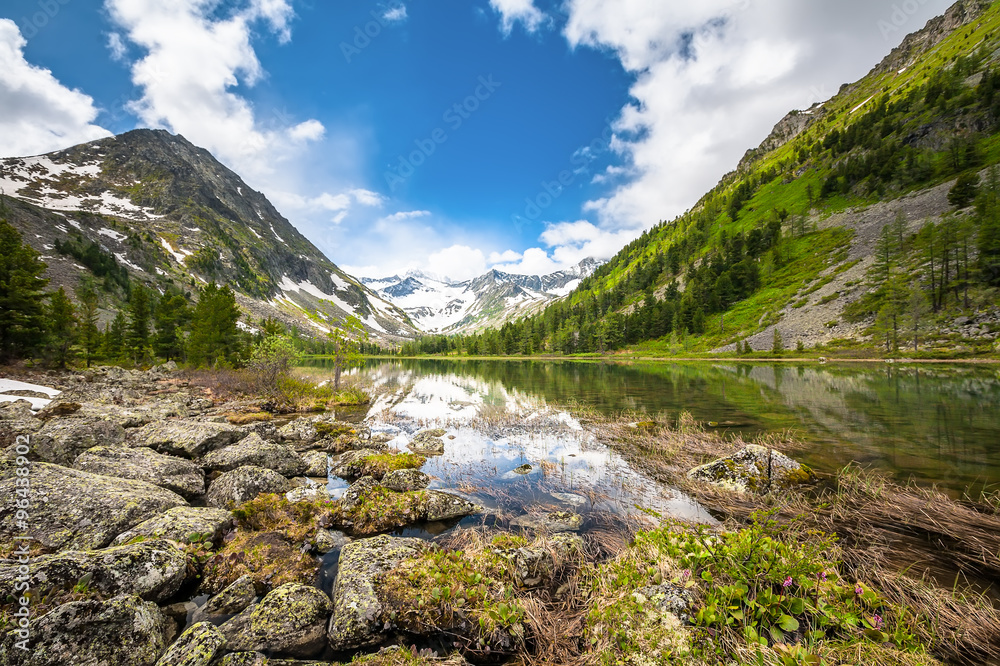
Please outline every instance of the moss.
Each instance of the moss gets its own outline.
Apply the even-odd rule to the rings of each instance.
[[[420,469],[426,461],[425,457],[411,453],[387,453],[366,456],[360,462],[359,476],[371,476],[378,479],[393,471],[408,469]]]
[[[357,503],[346,515],[352,524],[353,533],[360,535],[374,534],[415,522],[421,519],[422,509],[427,503],[427,494],[422,491],[398,493],[382,487],[374,487],[362,493]]]
[[[356,429],[349,424],[338,422],[319,422],[314,425],[316,432],[324,437],[336,438],[343,435],[353,435],[357,433]]]

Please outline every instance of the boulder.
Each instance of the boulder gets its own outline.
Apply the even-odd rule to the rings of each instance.
[[[199,622],[210,618],[225,617],[231,617],[237,615],[255,602],[257,596],[253,581],[249,575],[244,575],[231,584],[218,594],[212,597],[201,607],[196,610],[193,620]]]
[[[221,631],[209,622],[200,622],[190,627],[174,642],[157,662],[155,666],[208,666],[225,644],[225,638]]]
[[[322,451],[312,451],[304,454],[302,457],[308,467],[303,474],[308,477],[320,478],[327,478],[329,471],[329,458],[328,454]]]
[[[172,420],[150,423],[139,429],[132,437],[132,441],[138,446],[143,446],[155,449],[160,452],[194,459],[213,451],[233,444],[246,436],[245,432],[239,428],[225,423],[213,423],[184,420]]]
[[[321,528],[317,530],[312,542],[317,552],[321,554],[325,554],[338,548],[341,548],[351,540],[342,532],[329,530]]]
[[[218,666],[267,666],[269,661],[264,653],[249,651],[242,651],[240,652],[234,652],[227,654],[218,662]]]
[[[19,399],[6,402],[0,402],[0,421],[17,420],[37,420],[36,414],[33,412],[31,402],[25,399]],[[41,427],[42,423],[39,420],[38,427]]]
[[[354,482],[344,493],[341,499],[341,506],[344,511],[349,512],[357,508],[364,499],[370,490],[379,487],[379,483],[372,477],[361,477]]]
[[[219,626],[219,629],[225,637],[227,649],[237,652],[253,652],[255,643],[250,632],[250,619],[255,605],[251,605]]]
[[[49,587],[71,587],[89,575],[89,588],[108,596],[123,594],[137,595],[148,601],[161,602],[171,598],[180,588],[188,575],[186,555],[170,542],[163,540],[154,540],[93,551],[70,551],[37,557],[28,566],[28,583],[32,589],[45,589]],[[5,598],[7,594],[14,594],[17,582],[22,579],[18,564],[12,560],[0,561],[0,598]]]
[[[642,605],[648,603],[662,613],[670,613],[678,617],[682,621],[686,622],[690,620],[690,612],[694,606],[695,600],[690,591],[672,583],[665,582],[658,585],[643,587],[632,593],[633,599]]]
[[[546,585],[550,583],[558,566],[575,557],[580,557],[584,551],[584,542],[578,534],[555,534],[547,543],[541,545],[520,547],[513,551],[514,575],[516,581],[520,587],[530,588]]]
[[[229,511],[217,508],[181,506],[173,508],[138,524],[115,538],[114,544],[124,544],[139,536],[150,538],[161,538],[181,542],[188,542],[192,534],[205,535],[215,545],[219,544],[224,533],[234,526],[234,518]]]
[[[510,522],[511,527],[518,527],[539,532],[557,533],[564,532],[574,532],[579,530],[583,523],[583,518],[579,514],[563,511],[527,514],[517,517]]]
[[[42,461],[63,465],[70,465],[82,452],[97,446],[120,446],[125,440],[125,429],[116,423],[101,418],[84,417],[51,419],[32,437],[31,444],[32,452]]]
[[[286,499],[290,502],[294,503],[303,502],[312,502],[318,500],[330,500],[332,499],[327,488],[322,486],[302,486],[294,489],[286,493]]]
[[[7,539],[18,533],[29,536],[43,546],[54,550],[73,549],[98,549],[109,545],[115,537],[144,521],[175,507],[187,505],[186,501],[175,493],[142,481],[118,479],[44,463],[31,463],[30,489],[27,493],[30,504],[30,518],[23,527],[13,503],[7,502],[0,506],[0,538]],[[16,477],[16,465],[8,461],[0,461],[0,497],[15,498],[22,477]]]
[[[385,475],[381,481],[382,486],[398,492],[406,492],[420,490],[427,488],[431,481],[430,476],[420,470],[410,469],[403,469],[401,470],[395,470]]]
[[[422,507],[422,517],[426,520],[431,522],[445,520],[472,515],[480,511],[480,507],[469,501],[457,496],[439,491],[429,490],[423,492],[425,502]]]
[[[365,459],[371,456],[380,455],[375,451],[368,448],[344,452],[341,456],[331,463],[331,473],[336,476],[347,479],[358,478],[364,474]]]
[[[308,467],[304,460],[293,450],[283,445],[265,441],[257,433],[252,433],[236,444],[212,452],[201,459],[201,465],[207,469],[227,472],[245,466],[254,466],[272,470],[286,477],[298,476],[305,473]]]
[[[14,631],[9,631],[4,637],[0,652],[0,666],[52,666],[56,665],[91,666],[107,666],[125,664],[132,666],[154,666],[166,646],[167,620],[156,605],[133,595],[120,595],[105,601],[88,600],[67,603],[32,621],[27,652],[14,647],[14,642],[20,640]]]
[[[322,652],[325,646],[326,626],[332,610],[332,603],[326,593],[312,586],[295,583],[290,583],[280,586],[270,592],[255,606],[250,614],[247,638],[252,650],[294,657],[310,657]],[[238,641],[242,648],[248,641]]]
[[[340,554],[338,573],[334,588],[333,611],[327,632],[329,646],[337,652],[376,645],[383,640],[383,627],[388,619],[376,589],[380,577],[393,569],[402,561],[419,556],[427,546],[422,540],[407,538],[394,538],[384,535],[369,539],[354,541],[344,546]]]
[[[187,499],[192,499],[203,495],[205,491],[205,479],[203,470],[192,462],[185,459],[164,455],[145,447],[135,448],[97,446],[79,455],[73,463],[75,469],[102,475],[144,481],[173,491]]]
[[[408,446],[411,451],[423,455],[440,455],[444,453],[445,447],[443,439],[441,439],[447,432],[443,429],[432,429],[418,432]]]
[[[775,450],[757,445],[749,445],[732,455],[695,468],[687,473],[690,478],[707,482],[718,487],[738,492],[763,493],[780,490],[815,481],[816,477],[811,469]]]
[[[273,470],[252,466],[244,466],[223,474],[212,482],[206,496],[206,503],[210,506],[224,508],[237,506],[266,493],[285,493],[291,489],[290,481]]]

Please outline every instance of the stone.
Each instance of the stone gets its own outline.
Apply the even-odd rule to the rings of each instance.
[[[341,499],[341,505],[343,510],[349,512],[355,509],[360,503],[363,497],[371,490],[379,486],[379,482],[372,477],[366,476],[358,479],[345,491]]]
[[[108,596],[123,594],[137,595],[147,601],[162,602],[175,595],[187,578],[187,560],[185,554],[169,541],[154,540],[93,551],[70,551],[37,557],[28,566],[27,580],[32,589],[45,589],[49,587],[71,587],[89,575],[89,588]],[[18,564],[12,560],[0,561],[0,599],[15,593],[15,586],[21,578]]]
[[[329,455],[323,451],[313,451],[303,454],[302,458],[308,467],[303,474],[308,477],[320,478],[327,478],[329,473]]]
[[[245,609],[219,626],[219,629],[225,637],[227,649],[237,652],[255,652],[254,641],[250,631],[250,620],[255,604]]]
[[[67,418],[51,419],[32,437],[31,446],[33,454],[43,461],[68,466],[83,452],[96,446],[115,446],[125,443],[125,429],[118,424],[101,418],[87,418]]]
[[[139,536],[150,538],[160,538],[187,543],[193,534],[206,535],[215,547],[219,545],[225,532],[234,526],[234,518],[229,511],[217,508],[181,506],[169,509],[165,512],[140,523],[113,539],[115,544],[124,544]]]
[[[420,470],[410,469],[403,469],[401,470],[395,470],[385,475],[381,481],[382,486],[398,492],[405,492],[426,489],[431,481],[430,476]]]
[[[429,490],[424,492],[426,501],[422,508],[422,516],[425,520],[433,522],[472,515],[480,511],[480,507],[469,501],[455,495],[439,491]]]
[[[584,548],[584,543],[580,535],[563,533],[552,536],[545,545],[533,546],[527,546],[516,549],[513,554],[515,580],[520,587],[531,588],[545,585],[551,582],[558,566],[572,558],[581,556]]]
[[[202,469],[189,460],[160,454],[146,447],[137,448],[97,446],[79,455],[72,465],[75,469],[101,475],[144,481],[172,491],[189,500],[203,495],[205,491],[205,477]]]
[[[253,466],[272,470],[286,477],[298,476],[305,473],[308,467],[304,460],[293,450],[283,445],[265,441],[257,433],[252,433],[236,444],[208,453],[200,462],[205,469],[226,472],[245,466]]]
[[[564,503],[576,508],[578,508],[586,504],[586,498],[579,495],[568,493],[564,493],[550,492],[549,494],[556,500]]]
[[[349,543],[350,539],[342,532],[329,530],[321,528],[317,530],[312,542],[318,554],[326,554]]]
[[[579,514],[563,511],[534,514],[526,514],[513,519],[510,523],[511,527],[518,527],[533,530],[539,532],[557,533],[578,531],[583,523],[583,518]]]
[[[340,554],[338,573],[334,587],[333,610],[327,631],[329,646],[336,651],[342,651],[377,645],[383,640],[383,627],[388,619],[385,615],[386,610],[379,598],[376,587],[379,578],[393,569],[402,561],[419,556],[427,546],[422,540],[409,538],[395,538],[383,535],[374,538],[354,541],[344,546]]]
[[[182,497],[172,492],[145,482],[103,476],[46,463],[33,463],[30,467],[31,474],[28,495],[31,508],[26,531],[19,525],[14,504],[9,501],[0,506],[0,539],[9,539],[15,535],[29,536],[43,546],[53,550],[102,548],[110,544],[115,537],[148,519],[175,507],[188,505]],[[16,465],[8,461],[0,461],[0,497],[15,498],[20,477],[16,476]]]
[[[286,493],[286,499],[290,502],[294,503],[303,502],[312,502],[318,500],[332,500],[332,499],[326,487],[318,486],[302,486],[294,489]]]
[[[131,666],[153,666],[165,649],[168,622],[157,606],[134,595],[120,595],[105,601],[88,600],[68,603],[60,606],[32,622],[27,652],[14,648],[14,642],[20,640],[15,632],[8,632],[0,645],[0,666],[51,666],[58,665],[89,666],[109,666],[123,664]]]
[[[312,586],[289,582],[270,591],[253,610],[250,616],[249,631],[256,650],[294,657],[310,657],[322,652],[325,646],[327,622],[334,606],[326,593]]]
[[[161,452],[193,459],[201,457],[209,452],[234,444],[247,435],[242,429],[223,423],[212,423],[184,420],[169,420],[150,423],[137,430],[132,439],[139,446],[149,447]]]
[[[212,482],[206,496],[206,503],[210,506],[224,508],[228,508],[242,504],[262,494],[273,493],[284,493],[291,489],[291,484],[289,480],[272,470],[251,466],[244,466],[223,474]]]
[[[415,453],[423,455],[440,455],[444,453],[445,445],[442,438],[447,432],[442,429],[432,429],[419,432],[414,436],[412,441],[408,444],[408,448]]]
[[[694,598],[690,591],[668,582],[658,585],[641,588],[632,593],[633,598],[641,604],[645,604],[647,600],[661,612],[670,613],[676,616],[682,621],[687,622],[690,618],[690,612],[694,605]]]
[[[156,663],[156,666],[209,666],[225,643],[225,637],[214,625],[208,622],[200,622],[187,629]]]
[[[688,473],[689,478],[704,481],[721,488],[738,492],[765,493],[775,490],[782,490],[815,481],[816,477],[812,470],[779,452],[769,448],[757,445],[748,445],[735,454],[692,469]]]
[[[364,473],[364,463],[365,459],[371,456],[379,455],[378,452],[370,449],[359,449],[345,452],[337,459],[331,463],[331,474],[345,479],[358,478]]]
[[[242,651],[240,652],[233,652],[226,655],[218,662],[218,666],[267,666],[269,661],[263,653],[250,651]]]
[[[209,599],[202,607],[198,608],[193,617],[193,622],[200,622],[210,618],[229,617],[237,615],[255,602],[257,594],[253,581],[249,575],[244,575],[228,586],[223,591]]]

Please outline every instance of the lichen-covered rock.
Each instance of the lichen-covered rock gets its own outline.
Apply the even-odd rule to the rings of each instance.
[[[549,533],[574,532],[579,530],[583,523],[583,518],[579,514],[563,511],[535,514],[527,514],[517,517],[510,522],[511,526]]]
[[[263,440],[258,434],[252,433],[236,444],[212,452],[202,458],[201,463],[206,469],[227,472],[245,466],[254,466],[272,470],[286,477],[298,476],[305,473],[308,466],[298,454],[286,446]]]
[[[117,479],[45,463],[31,463],[30,488],[27,494],[30,504],[30,518],[23,528],[19,523],[15,503],[8,501],[0,505],[0,539],[8,539],[16,534],[25,534],[49,549],[98,549],[109,545],[115,537],[144,521],[177,506],[186,506],[187,502],[177,494],[145,482],[126,479]],[[15,498],[21,477],[16,476],[16,466],[8,461],[0,461],[0,497]]]
[[[239,578],[218,594],[210,598],[202,607],[198,608],[193,618],[196,623],[210,618],[229,617],[237,615],[251,605],[256,599],[256,592],[254,584],[250,576],[246,575]]]
[[[148,601],[161,602],[173,596],[180,588],[187,576],[187,561],[185,556],[173,543],[163,540],[154,540],[93,551],[69,551],[35,558],[28,566],[27,580],[32,589],[71,586],[89,575],[89,588],[110,596],[122,594],[134,594]],[[17,563],[12,560],[0,562],[0,598],[13,593],[20,577]]]
[[[193,534],[206,535],[213,544],[218,545],[224,532],[230,529],[234,524],[234,518],[228,510],[208,507],[194,507],[184,506],[174,508],[140,523],[115,538],[114,544],[124,544],[140,536],[151,538],[161,538],[181,542],[188,542]]]
[[[0,421],[15,420],[34,420],[37,418],[32,409],[32,404],[28,400],[22,399],[5,402],[0,402]],[[39,420],[38,427],[41,427],[42,423]]]
[[[223,474],[212,482],[206,496],[206,503],[210,506],[225,508],[239,505],[266,493],[285,493],[291,489],[290,481],[273,470],[252,466],[244,466]]]
[[[690,591],[669,582],[665,582],[658,585],[643,587],[632,593],[632,597],[641,605],[645,605],[647,601],[660,612],[670,613],[678,617],[682,621],[687,622],[690,618],[690,612],[694,605],[694,598]]]
[[[332,604],[327,594],[313,586],[289,583],[272,590],[254,608],[250,615],[247,640],[252,650],[294,657],[311,657],[323,651],[325,645],[326,626],[332,610]],[[248,644],[242,641],[241,647]]]
[[[153,666],[166,647],[167,620],[154,603],[144,601],[135,595],[120,595],[105,601],[81,601],[64,604],[32,622],[27,652],[14,647],[14,642],[20,639],[14,631],[7,632],[0,647],[0,666],[50,666],[61,665],[86,666],[108,666],[124,664],[131,666]]]
[[[433,657],[414,656],[409,649],[398,646],[391,646],[380,649],[376,654],[358,656],[352,663],[352,666],[392,666],[398,664],[406,664],[410,666],[468,666],[469,662],[459,654],[455,654],[445,659]]]
[[[250,651],[241,651],[227,654],[218,662],[218,666],[267,666],[269,660],[263,653]]]
[[[331,648],[337,651],[347,650],[376,645],[382,640],[382,628],[387,619],[376,589],[379,578],[405,560],[419,556],[427,545],[419,539],[392,538],[384,535],[373,538],[355,541],[348,544],[341,550],[337,579],[334,587],[333,610],[327,633],[328,641]]]
[[[718,487],[739,492],[762,493],[780,490],[815,481],[815,474],[811,469],[775,450],[757,445],[748,445],[732,455],[695,468],[687,473],[690,478],[707,482]]]
[[[341,499],[341,505],[343,510],[349,512],[354,510],[365,498],[369,491],[375,488],[379,487],[379,482],[372,477],[361,477],[354,482],[344,493]]]
[[[580,535],[563,533],[554,535],[545,544],[533,546],[524,546],[513,551],[514,577],[519,586],[529,588],[548,584],[552,579],[558,565],[583,555],[584,543]]]
[[[255,605],[251,605],[219,626],[219,629],[225,637],[227,649],[237,652],[255,652],[253,637],[250,632],[250,619]]]
[[[188,499],[193,499],[205,493],[205,478],[202,469],[189,460],[160,454],[146,447],[137,448],[97,446],[84,452],[77,457],[72,466],[76,469],[102,475],[144,481],[171,490]]]
[[[212,451],[231,445],[244,438],[246,434],[243,430],[225,423],[214,423],[184,420],[172,420],[150,423],[144,426],[131,436],[130,440],[137,445],[152,448],[163,453],[191,458],[198,458]]]
[[[303,454],[302,459],[306,462],[307,468],[304,473],[305,476],[317,478],[318,477],[327,478],[329,471],[329,457],[327,453],[323,451],[312,451]]]
[[[125,442],[125,430],[119,424],[99,418],[62,418],[49,420],[32,438],[31,445],[33,454],[43,461],[63,465],[69,465],[83,452],[96,446],[116,446]]]
[[[371,456],[380,455],[372,449],[359,449],[345,452],[331,464],[331,473],[336,476],[347,479],[361,477],[364,473],[365,463],[365,459]]]
[[[331,551],[344,546],[350,541],[344,533],[320,528],[317,531],[312,542],[317,552],[321,554],[325,554]]]
[[[447,432],[443,429],[433,429],[418,432],[408,446],[411,451],[423,455],[440,455],[444,453],[445,445],[442,438]]]
[[[163,656],[156,662],[156,666],[208,666],[212,662],[216,655],[225,644],[225,638],[221,631],[209,622],[200,622],[190,627],[171,645]]]
[[[480,512],[480,507],[469,501],[455,495],[439,491],[429,490],[423,492],[425,500],[422,507],[422,516],[425,520],[433,522],[472,515]]]
[[[313,502],[317,500],[331,500],[330,493],[326,487],[318,486],[301,486],[287,492],[285,496],[288,501],[293,503],[304,502]]]
[[[411,469],[404,469],[391,471],[382,478],[381,485],[391,490],[399,492],[406,492],[425,489],[430,483],[430,477],[425,473],[419,470]]]

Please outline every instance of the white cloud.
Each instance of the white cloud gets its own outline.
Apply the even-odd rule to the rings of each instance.
[[[252,181],[265,182],[277,171],[277,166],[298,156],[304,145],[317,141],[324,136],[325,129],[318,120],[308,120],[297,124],[264,122],[257,118],[251,104],[232,89],[239,85],[254,86],[265,74],[251,44],[254,26],[262,22],[284,43],[291,39],[290,25],[294,12],[289,0],[248,0],[238,9],[225,12],[214,2],[203,0],[105,0],[111,18],[129,41],[145,51],[146,55],[132,64],[132,80],[142,93],[129,107],[145,125],[166,128],[183,135],[197,145],[206,147],[224,162]]]
[[[364,189],[356,188],[349,191],[356,202],[363,206],[376,207],[381,206],[384,201],[384,197],[378,193]]]
[[[432,254],[428,257],[426,266],[430,272],[446,276],[452,280],[461,281],[478,277],[487,271],[487,264],[484,254],[481,250],[464,245],[453,245]]]
[[[519,261],[523,258],[523,254],[511,250],[507,250],[501,253],[499,252],[491,252],[487,261],[492,265],[503,264],[511,264]]]
[[[388,8],[383,12],[382,17],[386,22],[400,22],[405,21],[408,17],[406,5],[400,4],[399,5]]]
[[[414,211],[403,211],[392,214],[381,219],[382,223],[393,222],[430,216],[431,215],[430,211],[422,210],[416,210]]]
[[[523,253],[523,257],[506,259],[500,264],[493,267],[506,272],[519,274],[542,275],[568,268],[587,258],[606,260],[614,256],[622,247],[636,238],[640,232],[633,229],[611,230],[601,229],[585,219],[573,222],[562,222],[548,225],[545,231],[541,234],[540,239],[548,249],[530,248]]]
[[[0,19],[0,125],[0,156],[22,156],[42,153],[64,148],[75,144],[110,136],[110,132],[94,124],[98,111],[92,98],[79,91],[65,87],[55,78],[50,70],[34,66],[25,60],[23,50],[26,42],[15,23],[7,19]]]
[[[501,17],[503,32],[509,35],[516,23],[520,22],[529,33],[534,32],[547,23],[548,19],[545,13],[534,6],[533,0],[490,0],[490,5]]]
[[[125,62],[127,59],[127,47],[119,33],[115,32],[108,33],[107,47],[109,50],[112,59],[118,62]]]
[[[684,212],[736,165],[746,150],[756,146],[786,112],[824,99],[844,81],[860,78],[896,44],[885,41],[877,23],[892,13],[892,6],[859,0],[822,4],[783,0],[765,3],[712,0],[695,3],[665,3],[660,0],[567,0],[564,8],[569,16],[563,34],[571,46],[611,50],[636,80],[614,126],[613,149],[620,154],[621,163],[594,178],[594,184],[617,185],[584,208],[595,213],[602,229],[646,228]],[[906,28],[915,31],[925,20],[945,10],[952,0],[925,0]]]

